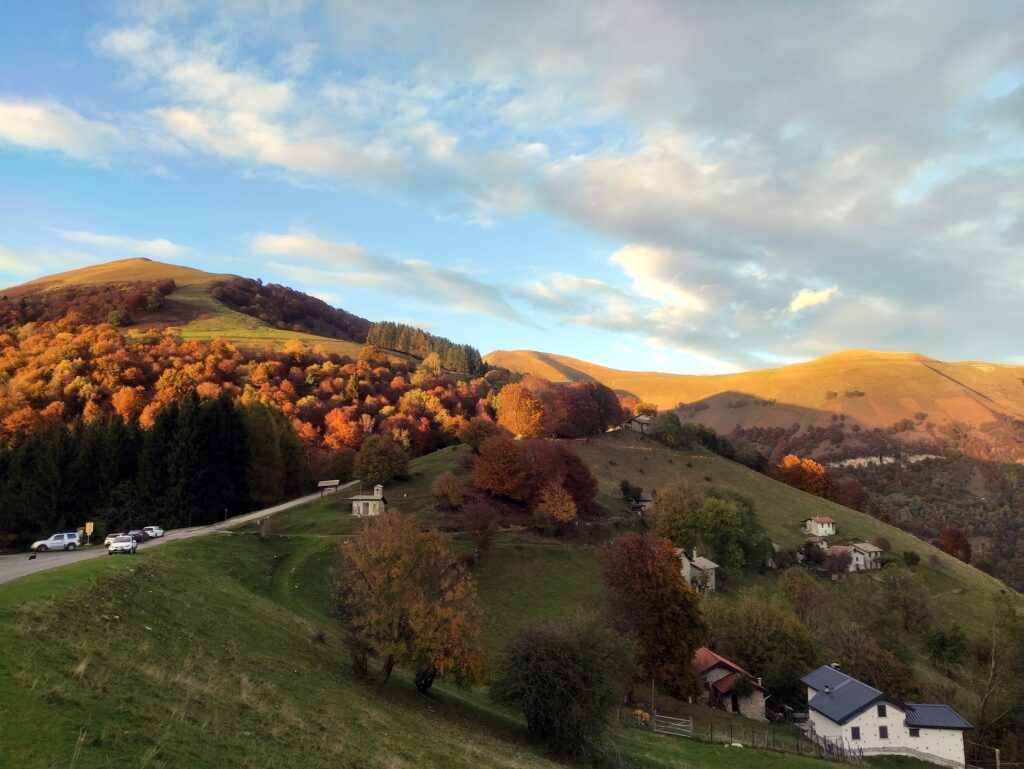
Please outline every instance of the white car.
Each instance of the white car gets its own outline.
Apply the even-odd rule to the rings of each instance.
[[[124,533],[112,533],[108,534],[104,541],[104,546],[109,546],[115,539],[119,537],[124,536]]]
[[[70,533],[59,533],[52,535],[47,539],[37,541],[32,544],[31,550],[38,552],[45,552],[49,550],[74,550],[81,545],[81,541],[77,533],[72,532]]]
[[[152,538],[156,538],[163,537],[165,533],[163,529],[157,526],[147,526],[142,529]]]
[[[119,535],[108,545],[108,555],[114,555],[120,553],[135,554],[137,549],[137,542],[133,537],[126,535]]]

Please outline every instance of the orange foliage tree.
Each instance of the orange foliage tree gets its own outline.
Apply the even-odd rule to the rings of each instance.
[[[779,478],[785,483],[801,490],[827,499],[831,493],[832,484],[826,468],[819,463],[809,458],[801,458],[793,454],[787,454],[779,464]]]
[[[972,547],[970,542],[966,535],[962,530],[952,527],[946,527],[940,531],[937,544],[940,549],[966,563],[970,562],[972,555]]]
[[[545,423],[545,412],[541,401],[521,383],[511,383],[502,388],[497,398],[498,423],[517,437],[535,437],[543,434]]]
[[[665,690],[675,695],[681,695],[694,690],[696,683],[691,663],[694,653],[705,641],[707,630],[698,595],[686,583],[682,575],[680,560],[671,542],[650,532],[643,535],[631,532],[617,537],[599,552],[599,567],[602,580],[608,588],[613,622],[618,630],[637,644],[638,659],[646,674]]]
[[[530,497],[529,473],[520,446],[512,438],[505,436],[494,436],[483,441],[480,447],[480,454],[475,463],[473,473],[473,483],[479,489],[494,495],[522,502]]]
[[[557,530],[576,520],[577,508],[572,496],[559,484],[552,483],[544,486],[540,491],[538,502],[535,512],[535,518],[542,528]]]

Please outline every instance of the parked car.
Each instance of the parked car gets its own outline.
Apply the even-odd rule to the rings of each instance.
[[[135,554],[138,546],[137,542],[132,536],[126,535],[120,535],[113,540],[108,547],[108,555],[114,555],[120,553]]]
[[[146,541],[151,538],[141,529],[136,529],[128,532],[128,536],[132,537],[137,543],[141,543]]]
[[[125,536],[123,532],[121,533],[114,533],[108,534],[104,541],[104,546],[108,546],[112,543],[114,539],[118,537]]]
[[[70,533],[60,533],[54,534],[47,539],[37,541],[32,544],[31,549],[37,552],[44,552],[50,550],[72,550],[81,545],[81,541],[77,533],[72,532]]]
[[[142,529],[146,533],[152,538],[156,538],[163,537],[165,533],[163,529],[157,526],[147,526]]]

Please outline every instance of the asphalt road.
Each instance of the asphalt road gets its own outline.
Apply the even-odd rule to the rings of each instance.
[[[35,559],[29,560],[30,553],[0,556],[0,585],[34,573],[67,565],[88,559],[107,555],[107,549],[100,544],[72,551],[50,551],[38,554]],[[205,535],[244,524],[309,502],[320,497],[319,491],[275,506],[230,518],[224,521],[205,526],[166,531],[166,536],[139,544],[139,550],[156,547],[166,543]],[[339,491],[357,484],[357,480],[338,487]]]

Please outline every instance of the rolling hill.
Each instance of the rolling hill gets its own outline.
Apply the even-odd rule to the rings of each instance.
[[[827,459],[872,454],[876,447],[866,438],[878,430],[904,445],[927,444],[969,449],[986,458],[1024,459],[1024,366],[1002,365],[979,362],[943,362],[915,353],[848,350],[803,363],[726,375],[683,375],[611,369],[561,355],[522,350],[493,352],[484,357],[489,364],[559,382],[596,380],[623,394],[656,404],[661,409],[679,408],[685,419],[702,422],[727,435],[740,428],[762,428],[766,436],[778,435],[799,425],[798,434],[814,427],[833,432],[816,442],[807,453]],[[845,437],[835,441],[836,430]]]

